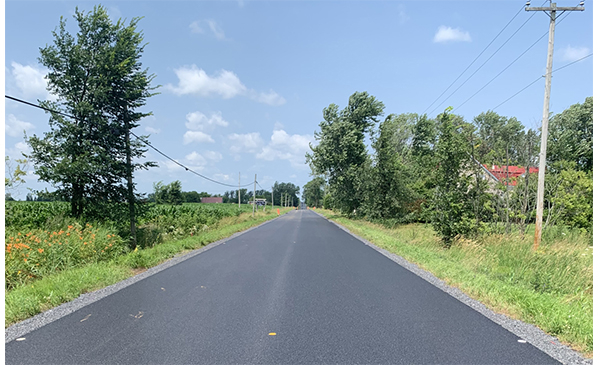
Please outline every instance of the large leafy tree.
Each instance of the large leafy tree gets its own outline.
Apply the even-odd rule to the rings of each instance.
[[[553,116],[549,122],[549,128],[547,158],[549,166],[558,168],[560,161],[573,161],[577,170],[588,172],[592,171],[593,167],[593,97],[588,97],[583,104],[575,104],[570,107],[559,114]]]
[[[119,20],[115,25],[110,19],[105,8],[97,6],[91,12],[85,13],[76,9],[74,17],[79,29],[74,36],[67,31],[66,19],[61,18],[58,28],[53,33],[53,44],[40,49],[41,55],[38,61],[49,70],[47,77],[49,90],[59,98],[56,102],[44,101],[40,102],[44,107],[76,117],[72,118],[52,112],[49,123],[51,130],[41,138],[34,135],[27,140],[32,149],[30,156],[35,165],[35,172],[40,178],[56,187],[59,194],[71,203],[71,214],[76,217],[84,215],[99,218],[115,211],[114,204],[128,201],[133,214],[134,185],[131,179],[134,170],[154,166],[152,162],[132,163],[133,159],[142,157],[145,151],[141,140],[130,141],[130,132],[146,114],[137,111],[152,94],[150,84],[153,76],[141,68],[140,58],[144,48],[142,34],[136,30],[139,18],[133,19],[128,25]]]
[[[314,206],[321,207],[323,204],[325,181],[324,177],[316,177],[305,184],[303,188],[303,194],[302,194],[304,202],[309,206]]]
[[[282,206],[286,203],[290,206],[298,206],[299,202],[299,196],[300,187],[292,183],[279,183],[276,181],[273,187],[273,193],[274,205],[278,205]]]
[[[348,106],[341,111],[337,105],[333,104],[323,110],[323,121],[319,124],[321,131],[315,133],[315,138],[318,143],[316,146],[310,145],[312,153],[307,153],[307,159],[314,173],[318,175],[326,175],[334,207],[340,209],[342,213],[347,215],[358,209],[365,199],[367,194],[365,186],[366,176],[365,171],[370,165],[364,140],[367,132],[371,132],[373,127],[378,122],[377,117],[383,113],[384,104],[366,92],[357,92],[349,97]]]
[[[436,191],[434,196],[433,207],[432,224],[437,233],[441,236],[445,247],[450,247],[455,238],[459,236],[465,236],[471,234],[475,228],[475,218],[468,193],[473,183],[472,178],[469,174],[465,174],[465,168],[470,165],[469,143],[465,130],[469,127],[462,119],[445,111],[440,118],[440,134],[435,149],[437,166],[434,172],[434,177],[436,184]]]

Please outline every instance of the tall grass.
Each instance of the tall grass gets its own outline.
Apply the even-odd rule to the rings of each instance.
[[[533,233],[523,236],[516,232],[505,235],[494,234],[486,235],[475,240],[461,240],[448,249],[443,248],[431,227],[419,224],[404,225],[388,228],[381,225],[335,216],[332,212],[320,210],[325,214],[371,242],[414,263],[479,300],[494,310],[534,324],[589,356],[593,350],[593,249],[590,236],[577,230],[569,230],[563,227],[554,227],[544,235],[540,249],[532,251]]]

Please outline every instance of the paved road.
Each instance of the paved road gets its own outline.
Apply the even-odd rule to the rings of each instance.
[[[345,363],[446,364],[513,364],[558,363],[531,345],[519,343],[517,337],[480,314],[372,249],[313,212],[300,209],[147,278],[26,335],[26,341],[6,343],[5,356],[6,364],[27,363],[85,364],[90,363],[148,364],[209,363]]]

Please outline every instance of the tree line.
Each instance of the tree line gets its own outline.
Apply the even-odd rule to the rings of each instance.
[[[448,247],[456,238],[475,236],[484,232],[509,232],[516,227],[524,234],[535,219],[537,180],[536,168],[539,155],[540,136],[538,130],[526,129],[519,120],[489,111],[479,114],[470,122],[452,112],[451,108],[434,117],[412,113],[384,115],[384,104],[366,92],[357,92],[350,96],[348,104],[343,110],[333,103],[323,110],[323,119],[306,156],[314,178],[304,186],[304,198],[307,204],[336,209],[346,216],[361,217],[388,224],[430,222]],[[544,219],[546,225],[559,224],[592,231],[592,159],[593,100],[590,96],[581,104],[576,104],[550,119],[544,201]],[[512,177],[509,170],[518,168],[525,173]]]

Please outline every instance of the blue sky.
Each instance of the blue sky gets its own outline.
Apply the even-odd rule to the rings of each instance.
[[[153,145],[183,164],[210,178],[229,184],[237,184],[240,172],[242,184],[252,182],[255,173],[261,186],[267,189],[276,181],[293,183],[301,187],[312,178],[304,157],[322,118],[322,110],[333,102],[344,108],[352,92],[366,91],[385,104],[385,114],[422,113],[441,94],[517,13],[516,18],[476,62],[427,113],[435,116],[449,106],[458,107],[538,40],[543,38],[492,83],[455,111],[470,121],[480,113],[492,109],[545,73],[549,18],[543,13],[522,11],[523,1],[242,1],[114,1],[101,3],[89,1],[5,1],[5,94],[32,101],[51,97],[45,90],[44,69],[38,62],[39,48],[52,42],[51,33],[64,15],[71,30],[75,34],[74,9],[91,10],[96,3],[105,6],[113,19],[144,16],[139,25],[148,43],[141,62],[155,75],[160,94],[149,99],[144,110],[153,112],[135,132],[149,135]],[[593,2],[587,1],[585,11],[562,15],[556,28],[554,70],[592,52]],[[553,77],[550,110],[556,113],[592,95],[593,56],[557,72]],[[5,153],[15,159],[26,149],[22,133],[41,135],[48,130],[48,116],[41,111],[7,100],[5,104]],[[148,151],[147,159],[158,162],[160,167],[136,173],[137,191],[151,193],[153,182],[182,180],[183,189],[219,193],[233,189],[207,181],[184,170],[153,151]],[[532,86],[496,110],[499,114],[518,118],[527,128],[539,128],[542,118],[544,82],[542,78]],[[28,182],[12,195],[23,200],[29,189],[53,188],[39,181],[29,166]],[[521,30],[463,86],[445,102],[446,97],[480,66],[526,21]],[[558,1],[558,6],[576,6],[577,0]],[[543,0],[532,0],[532,6],[542,6]]]

